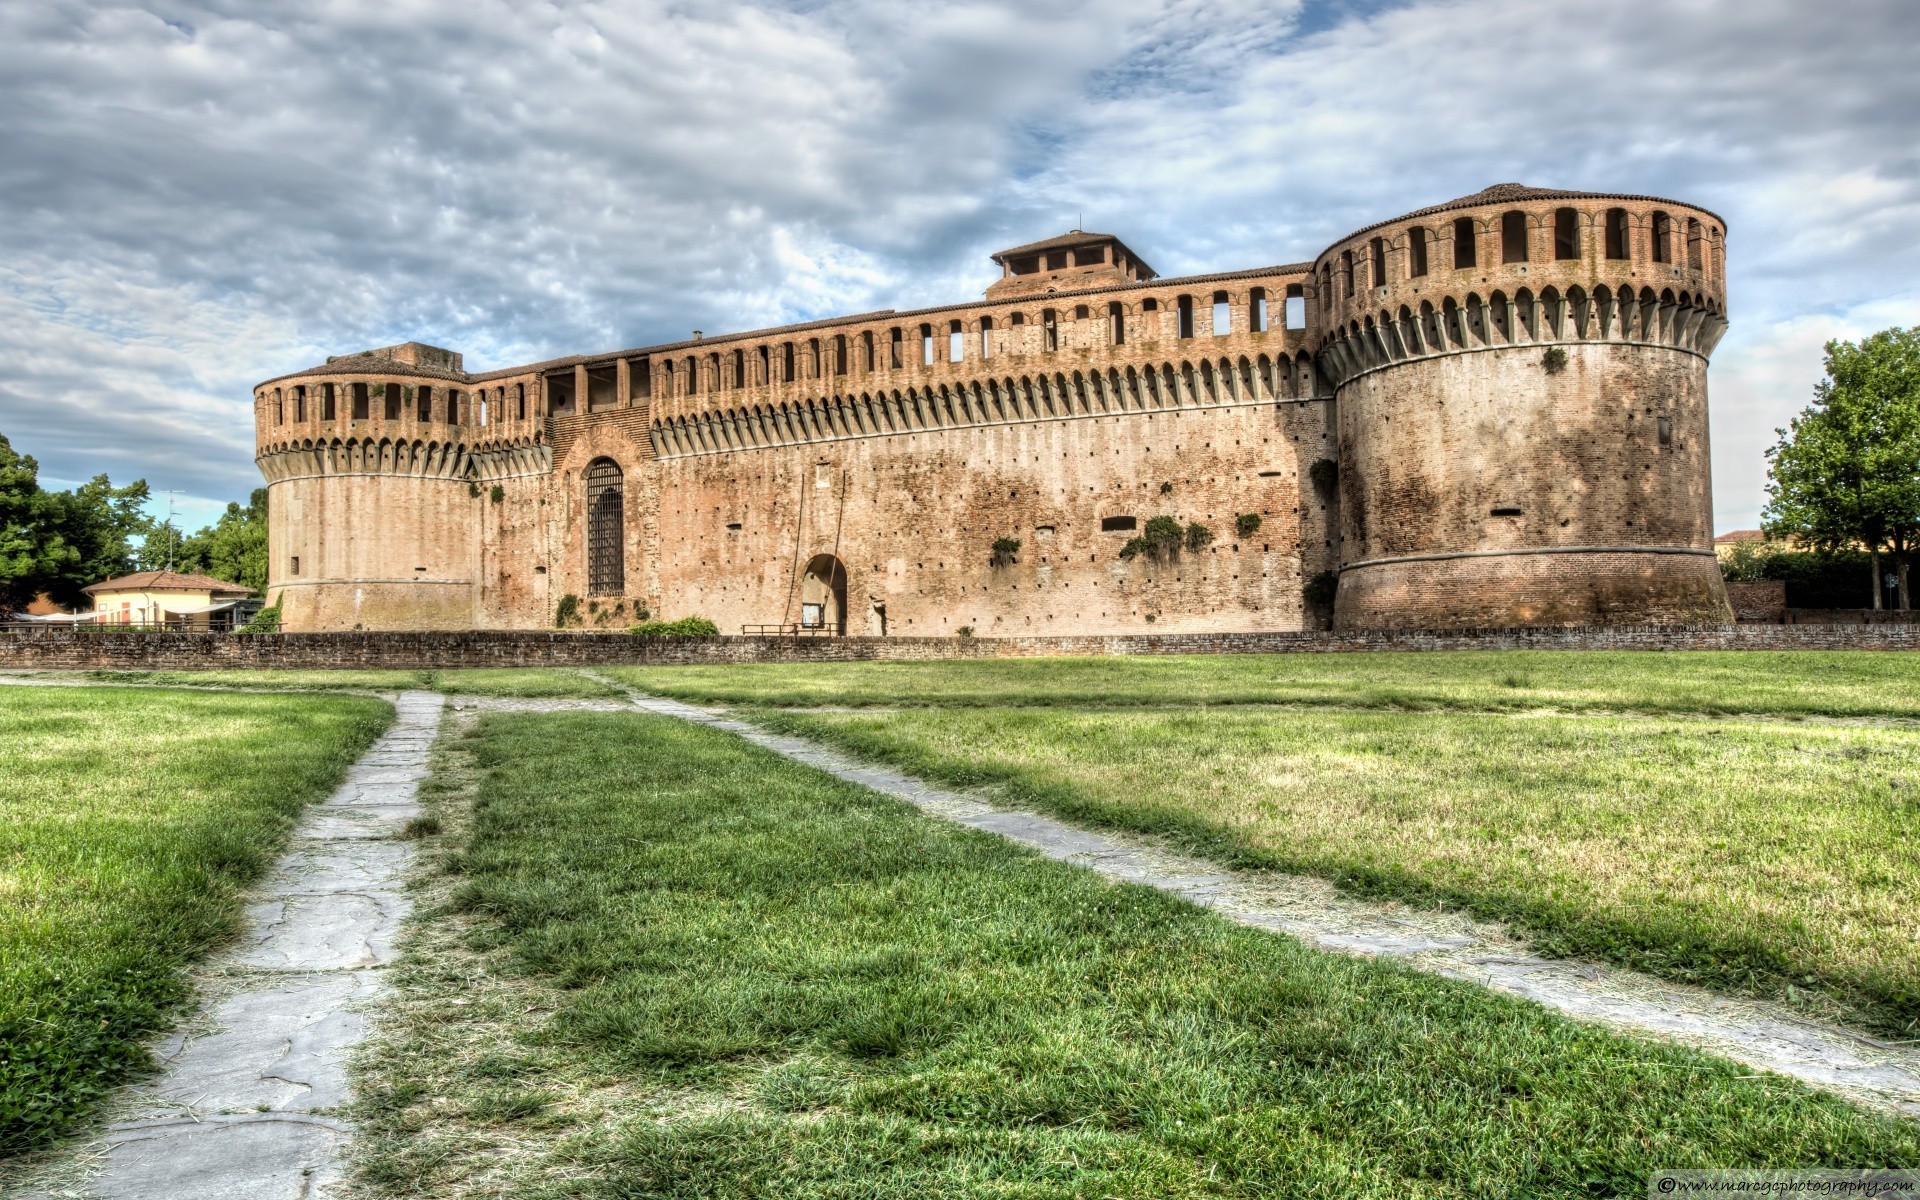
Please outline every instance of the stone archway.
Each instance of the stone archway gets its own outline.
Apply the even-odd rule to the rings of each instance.
[[[846,633],[847,595],[847,573],[844,563],[833,555],[820,553],[808,561],[800,581],[800,625],[803,630],[822,630],[837,635]]]

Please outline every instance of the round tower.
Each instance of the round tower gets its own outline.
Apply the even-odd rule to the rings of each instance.
[[[1657,198],[1549,190],[1507,184],[1360,230],[1330,247],[1314,263],[1312,306],[1319,366],[1335,387],[1342,542],[1334,625],[1347,630],[1606,624],[1717,624],[1733,619],[1713,552],[1706,377],[1708,356],[1725,329],[1724,222],[1705,209]]]
[[[534,427],[524,412],[486,411],[488,393],[470,388],[457,353],[414,343],[330,359],[325,365],[263,383],[255,389],[256,460],[269,489],[269,598],[281,606],[283,627],[293,631],[467,629],[476,627],[483,495],[473,440],[506,438],[518,426]]]

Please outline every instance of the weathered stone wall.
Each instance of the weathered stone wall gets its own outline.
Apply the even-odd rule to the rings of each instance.
[[[1779,622],[1784,620],[1787,610],[1784,582],[1776,579],[1752,582],[1729,582],[1724,585],[1737,620]]]
[[[1920,623],[1894,624],[1795,624],[1698,627],[1626,626],[1484,630],[1219,633],[999,638],[790,638],[638,639],[622,634],[545,633],[528,631],[243,635],[183,633],[0,631],[0,670],[306,668],[454,669],[458,668],[888,660],[919,660],[1114,655],[1486,650],[1920,650]]]

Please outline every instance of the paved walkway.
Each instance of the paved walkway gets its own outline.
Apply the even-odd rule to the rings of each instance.
[[[411,691],[398,697],[395,725],[352,768],[334,796],[308,808],[286,855],[259,888],[239,944],[212,964],[208,1009],[158,1047],[163,1073],[132,1090],[108,1136],[100,1175],[76,1191],[63,1188],[40,1195],[97,1197],[106,1200],[319,1200],[343,1177],[347,1126],[333,1114],[347,1099],[345,1056],[367,1031],[366,1005],[383,991],[383,974],[409,906],[401,889],[415,850],[396,836],[418,812],[417,791],[441,716],[442,696]]]
[[[713,726],[840,778],[908,801],[932,815],[1007,837],[1055,859],[1083,865],[1106,877],[1170,891],[1239,923],[1289,934],[1321,949],[1401,960],[1413,967],[1523,997],[1573,1017],[1633,1033],[1673,1039],[1885,1109],[1920,1119],[1920,1050],[1804,1018],[1778,1004],[1729,998],[1615,967],[1540,957],[1504,928],[1456,913],[1428,911],[1345,896],[1324,880],[1269,872],[1233,872],[1201,859],[1168,853],[1139,840],[1093,832],[1037,814],[995,807],[974,796],[942,790],[908,775],[856,761],[807,739],[776,734],[712,711],[628,689],[635,705],[647,711]]]

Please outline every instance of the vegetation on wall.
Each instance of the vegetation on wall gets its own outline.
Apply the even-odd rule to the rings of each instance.
[[[1127,542],[1119,552],[1122,559],[1131,560],[1143,554],[1158,562],[1164,562],[1176,555],[1186,536],[1184,528],[1175,516],[1161,515],[1149,519],[1140,534]]]
[[[277,633],[281,630],[282,612],[281,604],[277,601],[272,605],[261,609],[243,626],[237,631],[243,633]]]
[[[1334,459],[1322,458],[1314,462],[1309,469],[1309,478],[1316,489],[1324,495],[1332,495],[1337,489],[1339,474],[1338,464]]]
[[[1766,453],[1769,461],[1768,501],[1762,521],[1770,537],[1789,538],[1815,552],[1865,551],[1868,598],[1875,608],[1881,607],[1881,557],[1890,555],[1901,609],[1910,608],[1909,557],[1920,544],[1920,327],[1884,330],[1856,343],[1835,340],[1826,345],[1826,377],[1816,386],[1814,403],[1797,416]]]
[[[582,620],[580,600],[576,595],[569,593],[561,598],[556,607],[554,622],[556,628],[564,629],[582,624]]]
[[[1002,537],[995,540],[992,545],[991,566],[1000,567],[1012,564],[1022,545],[1020,538]]]
[[[1249,538],[1260,529],[1263,520],[1261,515],[1257,513],[1242,513],[1235,517],[1235,527],[1236,535],[1243,540]]]
[[[1323,606],[1332,603],[1337,592],[1338,578],[1336,572],[1327,569],[1306,580],[1303,586],[1303,598],[1311,605]]]

